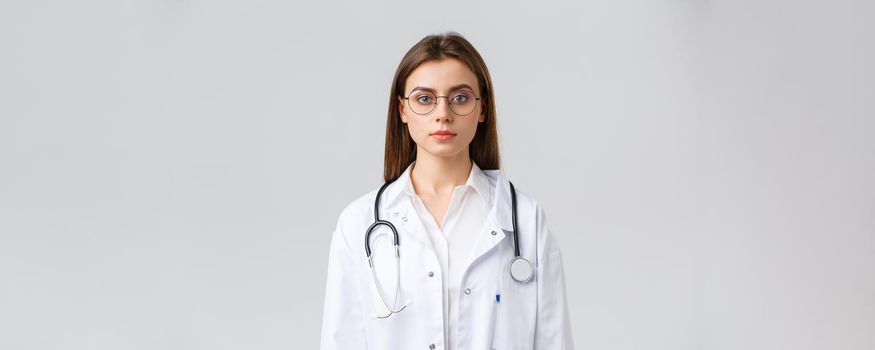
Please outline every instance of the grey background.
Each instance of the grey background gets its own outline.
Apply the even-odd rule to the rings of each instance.
[[[458,30],[481,51],[494,77],[504,169],[511,180],[541,201],[563,249],[575,341],[579,349],[874,349],[875,345],[875,101],[872,1],[741,1],[389,2],[167,1],[3,2],[0,6],[0,341],[1,349],[314,349],[318,343],[328,244],[340,210],[351,200],[380,185],[386,109],[392,73],[405,51],[427,33]]]

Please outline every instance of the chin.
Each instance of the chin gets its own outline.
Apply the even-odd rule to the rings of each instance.
[[[456,147],[453,145],[438,145],[424,149],[430,154],[439,157],[451,157],[456,155],[461,152],[466,148],[462,147]]]

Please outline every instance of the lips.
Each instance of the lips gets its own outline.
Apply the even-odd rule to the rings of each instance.
[[[452,140],[456,135],[455,133],[445,130],[439,130],[432,133],[431,132],[431,137],[432,137],[437,140],[443,142]]]

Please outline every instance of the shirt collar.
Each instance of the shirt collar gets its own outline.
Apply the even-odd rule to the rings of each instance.
[[[491,207],[491,201],[493,197],[491,182],[487,176],[476,163],[472,161],[472,167],[466,182],[464,186],[473,188],[487,205],[487,207]],[[398,180],[403,185],[404,191],[407,195],[411,197],[415,196],[415,191],[413,187],[410,174],[415,163],[414,160],[405,170]]]
[[[480,188],[488,188],[483,193],[489,192],[490,205],[496,213],[496,219],[501,228],[509,232],[512,230],[512,217],[511,213],[512,209],[511,196],[509,188],[509,183],[503,171],[498,169],[482,170],[478,166],[477,171],[472,170],[472,174],[469,174],[469,180]],[[402,212],[407,209],[412,202],[400,199],[408,197],[405,190],[409,184],[410,180],[410,172],[412,168],[412,163],[399,177],[386,187],[381,201],[384,212],[389,213],[393,212],[396,213]],[[485,181],[477,180],[480,174],[484,175]],[[373,193],[377,194],[379,192],[375,189]],[[517,195],[522,194],[517,189]]]

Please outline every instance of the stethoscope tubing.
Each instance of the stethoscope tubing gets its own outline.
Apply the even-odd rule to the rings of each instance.
[[[380,219],[379,203],[383,192],[394,180],[384,183],[378,191],[374,203],[374,217],[375,221],[370,225],[365,234],[365,249],[366,255],[381,301],[388,310],[389,314],[377,317],[386,318],[404,309],[407,305],[403,305],[399,308],[397,305],[400,289],[400,240],[398,232],[395,226],[390,221]],[[382,285],[376,275],[371,256],[370,237],[372,233],[377,226],[387,226],[392,231],[395,254],[396,274],[396,278],[395,299],[391,307],[386,302]],[[508,180],[510,186],[512,209],[512,221],[514,248],[514,257],[508,267],[508,271],[511,275],[513,279],[521,283],[530,281],[534,275],[532,263],[528,259],[521,257],[518,231],[517,214],[517,200],[514,185]],[[514,266],[519,266],[526,270],[519,276],[514,271]]]

